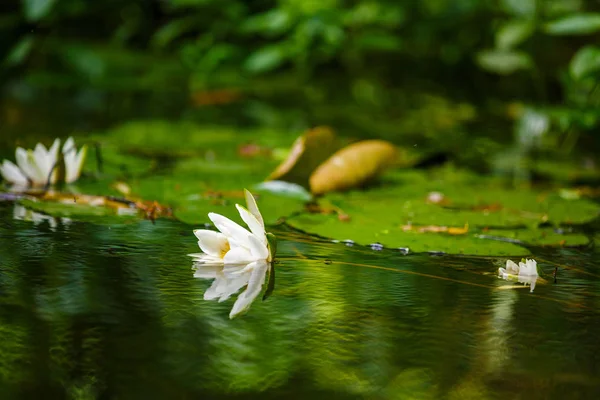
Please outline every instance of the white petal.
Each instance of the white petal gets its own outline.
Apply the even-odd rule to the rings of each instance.
[[[38,178],[38,175],[36,171],[30,163],[28,151],[20,147],[18,147],[15,152],[16,162],[21,171],[31,180],[34,180]]]
[[[225,264],[244,264],[257,260],[248,249],[244,247],[240,246],[236,246],[231,249],[223,258]]]
[[[55,161],[58,157],[58,150],[60,146],[60,139],[58,138],[56,138],[51,146],[48,151],[49,155],[55,159]]]
[[[33,153],[37,166],[41,169],[49,171],[51,167],[51,157],[48,151],[45,146],[41,143],[37,143]]]
[[[224,260],[220,257],[216,257],[203,253],[195,253],[193,254],[188,254],[188,256],[192,257],[194,262],[199,265],[221,265],[222,267],[223,261]]]
[[[75,144],[73,139],[74,138],[70,137],[64,142],[62,150],[63,154],[70,153],[71,153],[75,154],[76,152]],[[54,143],[53,146],[54,148]]]
[[[75,165],[77,156],[73,151],[69,153],[63,154],[65,169],[65,182],[70,183],[74,182],[77,178],[77,170]]]
[[[54,164],[46,149],[44,145],[38,142],[34,151],[28,153],[28,158],[30,163],[33,167],[35,171],[36,176],[34,180],[35,184],[40,186],[46,184],[50,177],[50,183],[53,183],[53,180],[50,175],[52,170],[53,176],[55,171],[53,169]]]
[[[244,189],[246,202],[248,211],[256,218],[263,227],[264,229],[264,221],[260,212],[257,205],[256,201],[254,197],[248,190]]]
[[[0,167],[0,172],[6,181],[16,185],[23,186],[27,186],[28,182],[27,178],[15,164],[8,160],[4,160],[3,164]]]
[[[245,274],[236,276],[232,278],[228,278],[220,293],[220,297],[218,301],[222,302],[228,299],[232,295],[236,293],[243,287],[248,284],[249,278],[250,280],[251,274],[246,272]]]
[[[223,286],[225,283],[222,278],[220,279],[215,279],[211,285],[205,292],[203,296],[204,300],[212,300],[217,299],[220,297],[223,290]]]
[[[78,152],[75,160],[73,166],[73,173],[71,182],[75,181],[76,180],[80,177],[83,167],[87,153],[87,145],[83,145]]]
[[[506,270],[508,273],[517,274],[518,274],[519,270],[519,266],[516,263],[511,260],[507,260],[506,265]]]
[[[260,294],[265,281],[268,264],[264,261],[258,263],[253,269],[246,290],[239,295],[235,302],[229,315],[230,319],[247,310],[255,299]]]
[[[211,264],[213,265],[205,264],[201,264],[195,263],[193,267],[195,269],[194,276],[195,278],[206,279],[214,279],[218,277],[221,273],[224,265],[219,265]]]
[[[193,231],[195,235],[198,239],[198,244],[200,248],[203,252],[207,254],[218,258],[222,258],[229,249],[229,243],[225,235],[221,233],[208,230],[199,229]]]
[[[519,273],[520,276],[536,276],[538,275],[537,270],[537,265],[536,261],[531,259],[527,259],[525,263],[520,262],[519,265],[520,268]]]
[[[255,259],[266,259],[269,255],[269,251],[267,245],[261,241],[254,235],[250,234],[248,238],[250,245],[250,251],[252,255]]]
[[[242,219],[248,226],[253,234],[259,239],[266,244],[267,240],[264,225],[256,219],[256,217],[252,214],[244,207],[237,204],[236,203],[236,207]]]
[[[227,238],[232,246],[237,244],[238,245],[246,247],[249,247],[247,237],[250,232],[249,231],[233,221],[221,215],[214,213],[209,213],[208,215],[211,220],[220,232],[222,232]]]

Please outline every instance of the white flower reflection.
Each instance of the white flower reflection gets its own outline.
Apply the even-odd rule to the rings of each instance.
[[[16,203],[13,210],[13,219],[18,220],[29,221],[33,222],[35,226],[42,224],[43,222],[47,222],[51,230],[55,231],[60,222],[66,227],[71,224],[72,220],[68,218],[64,217],[60,218],[56,218],[48,215],[37,212]]]
[[[271,293],[274,287],[274,268],[271,263],[264,260],[258,260],[245,264],[221,264],[215,263],[209,264],[197,261],[193,263],[194,275],[195,278],[214,280],[212,284],[204,294],[204,300],[217,300],[219,303],[225,301],[245,287],[245,289],[238,296],[230,312],[229,317],[233,318],[247,311],[250,307],[252,303],[262,291],[268,272],[269,276],[269,280],[263,300]]]

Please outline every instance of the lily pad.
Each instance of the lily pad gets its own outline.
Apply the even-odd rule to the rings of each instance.
[[[32,220],[36,223],[36,213],[41,213],[40,215],[49,218],[55,217],[60,218],[75,219],[82,221],[106,224],[122,223],[142,220],[139,215],[139,210],[124,207],[119,209],[107,207],[77,204],[74,203],[70,204],[52,201],[35,201],[27,199],[19,200],[19,205],[28,210],[33,212]]]
[[[345,241],[349,240],[362,245],[366,245],[378,243],[382,244],[384,248],[408,248],[410,252],[441,252],[453,254],[461,254],[507,256],[521,256],[531,254],[526,248],[506,241],[482,239],[474,235],[456,236],[446,234],[410,232],[405,231],[396,225],[380,223],[378,228],[373,225],[373,220],[368,216],[363,217],[357,216],[346,222],[341,222],[335,215],[302,214],[287,220],[288,224],[307,233],[316,233],[320,236]]]
[[[583,199],[563,199],[557,191],[515,190],[501,187],[501,182],[476,176],[467,172],[446,168],[429,172],[415,171],[398,171],[388,174],[383,185],[364,191],[355,191],[344,194],[332,193],[321,200],[325,209],[334,209],[337,213],[329,213],[299,214],[286,220],[292,227],[332,239],[343,240],[349,239],[364,245],[378,242],[387,247],[409,247],[414,251],[439,251],[464,254],[514,255],[527,254],[526,250],[510,242],[518,237],[517,243],[531,245],[579,245],[588,241],[580,235],[551,235],[549,230],[539,230],[540,226],[588,222],[597,216],[600,208],[596,203]],[[416,225],[441,229],[412,229]],[[499,239],[492,242],[489,238]]]

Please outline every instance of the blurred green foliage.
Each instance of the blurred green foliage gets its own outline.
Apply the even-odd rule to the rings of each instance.
[[[529,158],[538,151],[571,155],[576,147],[591,155],[598,146],[594,133],[598,130],[600,94],[597,89],[600,70],[600,5],[582,0],[431,0],[398,2],[389,0],[257,0],[143,0],[90,2],[82,0],[21,0],[2,5],[0,51],[5,78],[24,78],[30,85],[55,88],[96,88],[120,92],[164,93],[169,98],[189,96],[194,116],[205,121],[267,125],[296,131],[318,124],[327,124],[361,136],[380,137],[427,146],[433,151],[445,152],[473,167],[499,154],[505,164]],[[543,129],[527,121],[534,113],[543,119]],[[498,147],[513,143],[517,150],[498,153]],[[460,152],[466,145],[478,149],[478,156]],[[234,110],[228,105],[243,97],[243,106]],[[541,138],[524,145],[521,139],[525,136]],[[514,122],[515,138],[506,132]],[[504,169],[501,163],[489,162],[497,170]]]

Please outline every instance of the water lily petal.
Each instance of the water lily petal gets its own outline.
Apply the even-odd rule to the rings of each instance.
[[[193,269],[195,269],[194,276],[195,278],[208,279],[214,279],[220,276],[222,272],[223,265],[211,264],[193,263]]]
[[[54,159],[48,152],[43,144],[38,143],[33,151],[28,154],[30,162],[35,169],[37,175],[35,181],[36,185],[44,185],[49,182],[51,183],[55,183],[57,175],[55,165],[56,161]]]
[[[39,176],[38,172],[33,166],[30,162],[29,152],[23,148],[17,147],[15,154],[16,162],[22,173],[28,177],[32,181],[39,181]]]
[[[236,207],[242,219],[248,226],[253,234],[262,242],[266,245],[267,241],[265,229],[263,224],[251,213],[247,209],[240,205],[236,204]]]
[[[228,218],[216,213],[209,213],[208,215],[211,220],[220,232],[222,232],[228,239],[231,245],[238,245],[246,247],[250,247],[247,238],[250,232],[246,229],[241,226]]]
[[[234,294],[240,291],[248,282],[250,277],[250,272],[245,274],[236,276],[232,278],[227,278],[226,284],[221,291],[220,295],[219,302],[222,302],[226,300]]]
[[[252,214],[263,227],[264,230],[264,221],[258,207],[255,199],[253,195],[246,189],[244,189],[246,202],[248,211]]]
[[[63,146],[62,151],[65,155],[67,153],[71,153],[75,154],[76,152],[76,150],[74,140],[72,137],[70,137],[64,142]]]
[[[51,167],[52,167],[51,162],[52,161],[47,149],[42,143],[37,143],[34,149],[33,153],[36,165],[42,172],[49,172]]]
[[[239,295],[235,302],[229,315],[231,319],[248,309],[252,303],[261,292],[263,286],[266,278],[266,274],[268,270],[268,263],[265,261],[259,261],[253,269],[247,286],[246,290]]]
[[[236,247],[232,247],[232,249],[224,256],[223,260],[225,264],[238,264],[247,263],[257,260],[247,248],[240,246]]]
[[[522,276],[536,276],[538,275],[537,270],[537,263],[535,260],[531,259],[527,259],[525,263],[521,262],[519,264],[519,275]]]
[[[506,270],[508,273],[517,274],[518,274],[519,270],[519,266],[516,263],[511,260],[507,260],[506,265]]]
[[[27,178],[15,164],[8,160],[4,160],[3,164],[0,167],[0,172],[6,181],[16,185],[23,186],[27,186],[28,182]]]
[[[208,255],[219,258],[223,258],[224,255],[229,251],[230,247],[229,243],[225,235],[221,233],[212,231],[210,230],[198,229],[193,231],[195,235],[198,239],[198,244],[201,250]]]
[[[86,157],[88,148],[87,145],[83,145],[80,149],[74,161],[73,168],[73,175],[71,176],[72,182],[76,180],[80,177]]]
[[[265,259],[269,256],[269,252],[268,248],[265,243],[264,243],[254,235],[252,233],[248,238],[250,245],[249,249],[254,259]]]
[[[48,154],[52,163],[56,163],[58,159],[58,152],[60,145],[60,139],[56,138],[51,146],[48,151]]]

